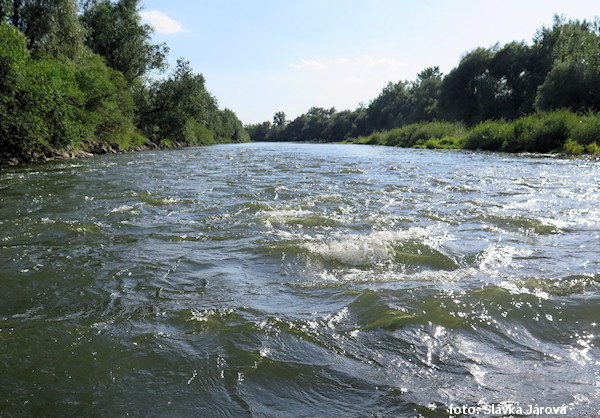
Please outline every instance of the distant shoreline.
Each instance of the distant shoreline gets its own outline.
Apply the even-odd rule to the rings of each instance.
[[[346,143],[385,145],[410,148],[447,149],[459,149],[516,153],[527,152],[529,153],[600,156],[600,114],[596,113],[579,114],[561,109],[560,111],[538,113],[520,118],[514,121],[496,120],[487,120],[470,127],[458,122],[433,121],[416,123],[399,128],[373,133],[369,135],[345,139]]]

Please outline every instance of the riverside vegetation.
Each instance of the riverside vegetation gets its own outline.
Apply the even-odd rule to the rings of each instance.
[[[589,154],[600,155],[600,147],[598,143],[600,136],[600,114],[591,112],[579,114],[566,110],[536,113],[513,121],[499,120],[487,120],[470,127],[461,122],[450,122],[440,121],[416,123],[386,131],[350,139],[346,142],[365,144],[373,144],[414,148],[447,149],[460,149],[514,152],[537,152],[544,153],[561,152],[573,155]]]
[[[79,6],[75,0],[0,0],[0,163],[14,163],[93,153],[106,153],[136,149],[245,141],[249,136],[235,113],[228,109],[220,110],[217,101],[205,88],[203,76],[192,71],[187,61],[180,59],[175,69],[164,79],[151,79],[151,71],[165,71],[168,46],[151,44],[152,27],[142,24],[139,12],[139,0],[87,0]]]
[[[538,29],[531,45],[521,42],[512,42],[502,46],[497,44],[489,48],[477,48],[462,57],[457,67],[444,76],[437,67],[425,68],[414,81],[390,82],[368,106],[362,105],[354,111],[314,107],[292,121],[287,121],[285,112],[277,112],[271,122],[246,126],[252,139],[258,141],[299,141],[308,140],[330,142],[339,141],[409,147],[436,148],[453,148],[513,152],[559,152],[571,154],[600,154],[600,21],[573,21],[555,15],[553,27]]]
[[[165,72],[168,46],[151,44],[152,28],[141,23],[138,0],[86,0],[79,5],[75,0],[0,0],[0,164],[149,148],[247,141],[339,141],[412,147],[473,149],[515,152],[552,152],[600,154],[600,21],[572,21],[555,15],[553,27],[538,29],[531,46],[521,42],[476,49],[465,54],[457,67],[444,76],[437,67],[425,68],[414,81],[390,82],[375,99],[353,111],[315,108],[289,122],[284,112],[276,112],[272,122],[244,126],[232,110],[219,108],[217,100],[206,90],[203,75],[193,73],[186,59],[180,59],[172,73],[161,79],[152,79],[152,71]]]

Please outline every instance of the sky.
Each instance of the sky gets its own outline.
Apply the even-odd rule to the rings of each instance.
[[[463,54],[475,48],[521,40],[529,44],[539,28],[552,26],[553,14],[562,14],[568,19],[592,20],[600,14],[600,0],[494,0],[237,0],[141,0],[142,21],[155,29],[151,40],[156,43],[165,43],[170,47],[169,60],[172,69],[179,58],[188,59],[194,72],[204,74],[207,89],[217,98],[220,107],[232,109],[245,124],[272,121],[275,112],[284,111],[289,121],[315,106],[340,110],[355,109],[362,104],[366,105],[377,96],[389,81],[414,80],[419,72],[427,67],[438,66],[445,75],[457,66]]]

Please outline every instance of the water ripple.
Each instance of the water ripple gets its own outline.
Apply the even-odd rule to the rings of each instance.
[[[330,416],[445,416],[448,405],[531,404],[568,407],[570,416],[595,415],[600,402],[598,330],[600,314],[600,196],[597,184],[600,167],[596,161],[508,155],[323,144],[243,144],[97,157],[75,162],[57,162],[0,169],[0,285],[4,292],[0,308],[0,376],[2,411],[9,415],[93,415],[97,410],[106,415]]]

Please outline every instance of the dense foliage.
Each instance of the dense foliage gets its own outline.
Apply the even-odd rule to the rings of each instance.
[[[104,57],[108,66],[122,72],[126,79],[130,82],[143,76],[150,70],[156,69],[163,70],[166,66],[166,56],[169,48],[165,45],[155,45],[148,42],[152,32],[151,26],[141,24],[141,20],[138,10],[138,0],[121,0],[115,3],[107,0],[86,0],[84,7],[84,12],[81,19],[90,32],[85,42],[92,51]]]
[[[166,69],[166,45],[153,45],[150,40],[151,28],[140,23],[139,0],[89,0],[80,11],[75,0],[0,0],[0,163],[37,160],[49,157],[85,152],[108,152],[147,146],[195,145],[226,141],[242,141],[249,138],[240,121],[230,109],[219,110],[216,99],[206,91],[203,76],[193,73],[183,59],[169,77],[152,81],[147,76],[149,71]]]
[[[600,112],[600,21],[567,21],[564,17],[555,16],[553,27],[538,30],[531,45],[520,42],[475,49],[463,55],[457,67],[444,76],[437,67],[427,68],[420,73],[415,81],[390,82],[370,104],[357,109],[339,112],[334,109],[311,108],[308,112],[288,122],[282,111],[275,115],[273,122],[246,126],[253,140],[288,141],[314,140],[327,141],[340,141],[355,137],[358,142],[387,143],[404,146],[424,146],[428,138],[413,136],[413,131],[452,128],[440,136],[455,139],[470,131],[467,142],[446,140],[441,146],[457,146],[461,144],[469,148],[511,151],[591,151],[600,137],[596,124],[598,117],[593,112]],[[576,120],[597,136],[583,138],[565,126],[571,126],[569,120]],[[566,146],[568,140],[571,145],[575,143],[580,147]],[[427,146],[433,146],[436,141],[432,139]],[[381,137],[393,138],[390,142]]]
[[[382,132],[378,132],[356,138],[349,138],[345,142],[419,148],[436,148],[480,150],[510,152],[562,152],[575,155],[586,153],[600,155],[600,113],[588,112],[580,115],[565,109],[551,112],[540,112],[511,121],[501,120],[487,120],[470,127],[460,122],[421,122]]]
[[[175,143],[194,145],[205,145],[217,142],[231,140],[238,142],[247,140],[248,136],[241,123],[231,110],[219,111],[216,99],[204,88],[204,76],[193,73],[187,61],[179,60],[174,73],[165,80],[155,81],[137,95],[138,101],[138,127],[153,141],[162,142],[168,145]]]

